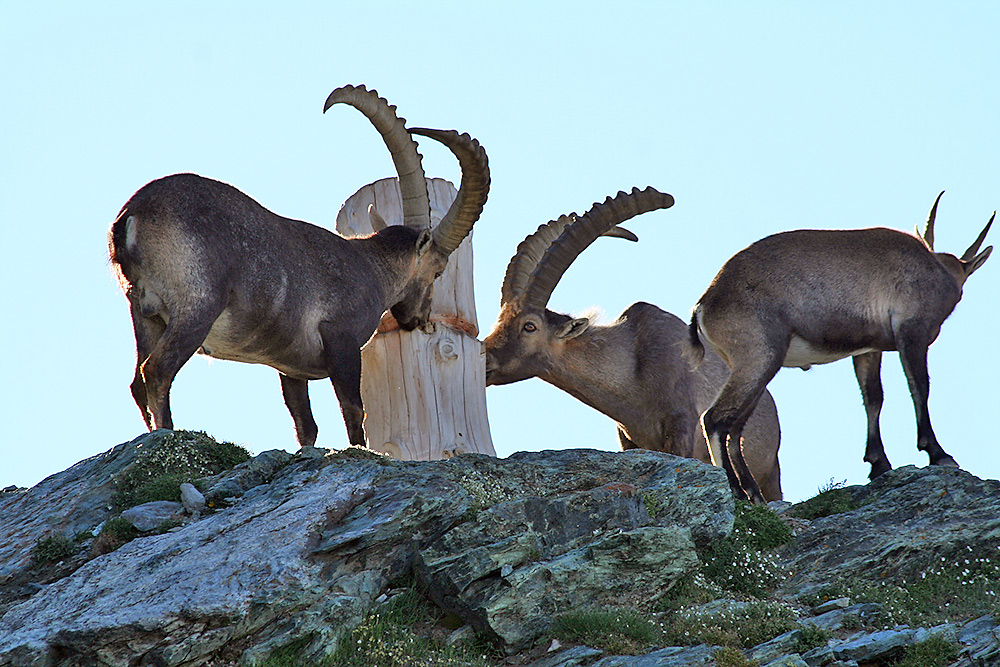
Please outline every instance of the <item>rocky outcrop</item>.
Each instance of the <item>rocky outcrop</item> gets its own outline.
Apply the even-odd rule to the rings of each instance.
[[[29,489],[0,493],[0,666],[150,665],[177,666],[256,664],[291,640],[299,640],[303,665],[330,653],[400,580],[415,580],[434,603],[512,655],[525,648],[523,664],[539,667],[632,667],[713,664],[717,646],[664,646],[641,656],[614,655],[597,648],[570,645],[540,656],[537,642],[565,612],[645,604],[686,580],[733,530],[734,506],[724,472],[695,461],[639,450],[620,453],[580,450],[520,453],[503,460],[473,454],[427,463],[392,461],[364,450],[267,452],[232,469],[202,477],[166,505],[143,502],[131,510],[121,508],[119,487],[143,453],[168,445],[166,432],[153,432],[86,461]],[[862,571],[886,581],[906,581],[946,559],[972,554],[982,564],[1000,544],[1000,484],[954,469],[902,468],[867,486],[844,489],[853,510],[810,521],[794,519],[796,538],[769,556],[786,577],[774,596],[794,617],[794,629],[744,651],[761,665],[859,665],[895,657],[908,646],[937,636],[960,648],[959,666],[1000,664],[1000,624],[995,613],[929,626],[874,627],[892,615],[882,605],[839,595],[824,603],[816,597],[823,588]],[[132,520],[120,547],[94,548],[103,527]],[[722,599],[704,606],[713,610],[747,603]],[[827,639],[807,646],[803,638],[819,631]],[[48,559],[39,558],[40,546],[53,540]],[[169,513],[167,524],[151,512],[158,508]]]

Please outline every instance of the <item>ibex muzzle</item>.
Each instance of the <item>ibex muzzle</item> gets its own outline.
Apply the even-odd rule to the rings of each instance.
[[[370,236],[347,239],[318,226],[274,214],[232,186],[192,174],[172,175],[145,185],[125,204],[109,233],[109,256],[130,304],[138,357],[131,391],[148,428],[173,428],[168,391],[177,372],[197,350],[216,358],[269,365],[279,371],[283,396],[293,420],[299,445],[313,445],[318,431],[309,403],[307,381],[330,377],[341,406],[350,444],[364,445],[360,347],[369,339],[388,308],[403,328],[415,329],[428,321],[434,280],[444,269],[449,255],[468,234],[483,208],[490,184],[486,154],[475,139],[449,131],[412,130],[445,143],[460,160],[463,181],[453,206],[438,225],[430,230],[430,210],[421,158],[403,120],[387,102],[363,87],[345,86],[332,92],[323,109],[344,102],[363,112],[383,136],[399,175],[405,224],[383,228]]]
[[[884,228],[841,231],[802,230],[770,235],[736,254],[725,264],[696,305],[688,334],[696,360],[704,351],[702,341],[720,354],[733,372],[716,401],[703,415],[703,426],[714,456],[726,467],[734,493],[761,503],[761,492],[740,451],[741,436],[748,417],[770,381],[783,365],[802,368],[852,356],[868,418],[868,438],[864,460],[871,464],[871,479],[892,468],[883,449],[878,420],[883,398],[880,371],[881,352],[898,351],[915,407],[919,449],[927,452],[931,465],[957,465],[940,446],[932,430],[928,407],[929,381],[926,351],[961,298],[964,283],[987,259],[993,247],[978,252],[994,217],[961,258],[933,251],[933,228],[940,194],[931,209],[923,238]]]

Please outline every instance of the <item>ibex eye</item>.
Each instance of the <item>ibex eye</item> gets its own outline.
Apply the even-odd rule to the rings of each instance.
[[[523,330],[526,332],[533,332],[537,330],[537,328],[535,324],[531,322],[528,322],[523,325]]]

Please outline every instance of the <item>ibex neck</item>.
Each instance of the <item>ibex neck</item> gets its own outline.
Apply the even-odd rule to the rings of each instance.
[[[419,232],[400,226],[391,226],[382,232],[371,236],[355,239],[372,264],[372,273],[386,298],[391,300],[400,293],[409,278],[414,266],[416,242]]]
[[[634,389],[628,380],[632,365],[627,350],[614,341],[615,327],[595,327],[578,337],[566,342],[546,373],[538,375],[541,379],[555,386],[620,423],[627,423],[634,419],[636,403],[628,393]]]

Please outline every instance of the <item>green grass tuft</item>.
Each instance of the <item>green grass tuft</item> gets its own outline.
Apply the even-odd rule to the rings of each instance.
[[[863,505],[854,500],[854,495],[850,490],[845,488],[846,481],[836,482],[831,479],[829,483],[820,487],[817,495],[800,503],[789,509],[789,515],[803,519],[812,520],[836,514],[852,511]]]
[[[730,647],[723,647],[716,651],[714,657],[717,667],[759,667],[759,661],[748,659],[740,650]]]
[[[956,645],[939,636],[932,636],[926,640],[908,647],[901,658],[897,661],[891,663],[891,667],[946,667],[957,660],[959,652]]]
[[[63,560],[75,554],[79,546],[72,540],[62,535],[52,535],[39,540],[32,551],[31,558],[33,564],[39,566]]]
[[[140,452],[134,462],[116,477],[117,490],[112,499],[112,504],[117,511],[155,500],[180,500],[179,485],[184,482],[194,483],[200,478],[218,474],[250,459],[250,454],[246,449],[227,442],[219,443],[203,432],[187,431],[174,431]]]
[[[593,610],[560,615],[556,618],[550,632],[560,640],[581,644],[601,649],[616,655],[636,655],[649,650],[662,639],[662,632],[659,627],[633,611],[613,611]]]

